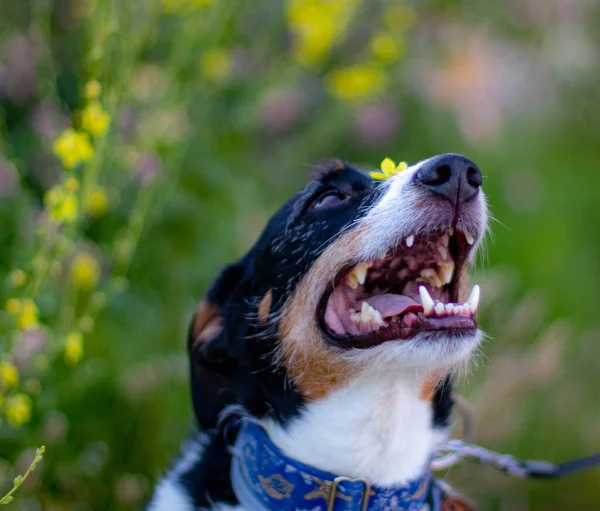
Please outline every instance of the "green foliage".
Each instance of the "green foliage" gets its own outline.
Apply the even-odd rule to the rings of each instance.
[[[600,364],[595,293],[600,277],[600,240],[596,133],[600,127],[600,104],[590,99],[600,73],[597,56],[598,6],[578,0],[567,9],[559,0],[530,0],[493,4],[482,0],[407,2],[319,0],[224,2],[205,0],[83,1],[37,0],[5,3],[0,9],[0,268],[3,278],[0,327],[0,494],[9,494],[20,509],[139,509],[191,426],[184,341],[187,320],[218,268],[242,254],[252,243],[275,208],[307,181],[308,165],[335,156],[375,169],[385,157],[409,163],[440,152],[462,152],[482,167],[495,223],[478,276],[483,289],[481,325],[490,335],[477,371],[462,383],[479,414],[478,439],[487,446],[525,457],[560,461],[598,450],[600,430],[596,384]],[[466,464],[453,472],[452,477],[486,509],[594,509],[600,500],[593,471],[554,483],[519,482]],[[43,468],[27,471],[33,445],[48,445]]]

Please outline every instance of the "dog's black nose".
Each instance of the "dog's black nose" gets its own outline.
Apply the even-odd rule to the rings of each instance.
[[[482,181],[482,175],[477,166],[470,160],[458,154],[445,154],[430,159],[423,163],[416,174],[416,178],[433,192],[446,198],[454,205],[459,205],[473,198],[478,194]]]

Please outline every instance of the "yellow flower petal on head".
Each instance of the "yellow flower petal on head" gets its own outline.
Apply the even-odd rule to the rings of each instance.
[[[370,176],[375,179],[380,180],[384,180],[391,176],[381,172],[370,172]]]
[[[399,163],[397,169],[396,168],[396,173],[402,172],[408,168],[408,164],[404,161]]]
[[[384,174],[388,176],[392,174],[396,168],[396,165],[394,161],[389,158],[386,158],[381,162],[380,167]]]

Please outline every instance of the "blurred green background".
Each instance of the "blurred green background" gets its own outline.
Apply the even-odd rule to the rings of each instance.
[[[483,288],[481,324],[490,336],[461,390],[476,408],[478,442],[523,457],[561,461],[600,450],[600,331],[595,297],[600,279],[600,176],[598,172],[600,5],[589,0],[421,1],[338,0],[238,1],[204,0],[38,0],[0,3],[0,267],[3,274],[0,357],[0,496],[7,493],[32,460],[37,446],[46,445],[45,457],[14,495],[14,510],[139,510],[192,425],[184,347],[185,329],[195,305],[218,268],[244,253],[278,205],[307,182],[310,164],[334,156],[374,169],[384,157],[410,162],[444,152],[461,152],[478,163],[485,176],[484,186],[495,219],[475,277]],[[484,510],[600,509],[599,469],[553,482],[524,482],[466,463],[452,471],[450,478]]]

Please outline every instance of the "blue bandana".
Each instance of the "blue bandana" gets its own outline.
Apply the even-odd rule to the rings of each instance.
[[[255,423],[245,420],[239,431],[233,454],[231,477],[234,491],[241,504],[247,509],[255,511],[418,511],[427,502],[432,484],[432,477],[430,472],[425,473],[422,477],[403,486],[381,488],[370,484],[368,480],[342,477],[310,467],[286,456],[270,439],[265,431]]]

